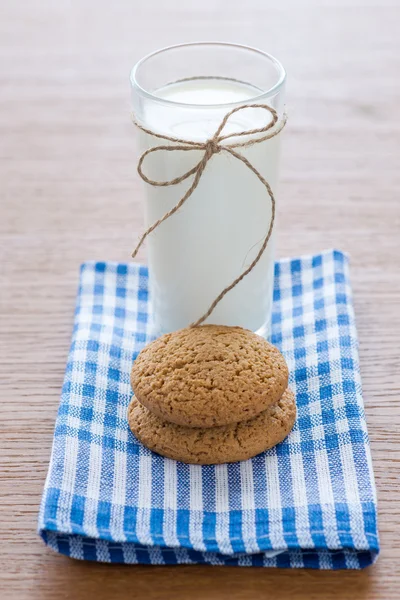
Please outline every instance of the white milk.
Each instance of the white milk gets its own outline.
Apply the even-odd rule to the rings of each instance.
[[[255,175],[240,161],[222,151],[210,159],[196,189],[181,209],[148,237],[148,258],[153,315],[157,330],[166,332],[187,326],[202,316],[219,293],[246,269],[255,257],[269,228],[271,216],[271,201],[265,188]],[[142,122],[147,128],[160,133],[195,141],[204,141],[213,135],[223,117],[233,106],[214,106],[223,103],[243,102],[261,93],[257,88],[239,82],[216,79],[203,79],[176,83],[160,89],[155,94],[162,99],[182,104],[154,103],[145,106]],[[274,261],[274,233],[264,255],[250,274],[225,296],[208,319],[208,323],[243,326],[252,330],[268,333],[271,313]],[[203,152],[196,150],[187,151],[162,151],[150,154],[144,161],[143,170],[151,179],[169,180],[186,172],[200,160]],[[167,187],[154,187],[145,183],[146,205],[146,227],[160,218],[180,200],[192,181],[191,177],[180,184]],[[269,140],[245,149],[238,149],[268,181],[274,191],[277,183],[278,149],[279,135]],[[223,133],[229,133],[263,127],[270,121],[270,114],[264,109],[244,109],[231,117]],[[140,131],[142,151],[153,146],[170,144]],[[231,138],[229,142],[247,140],[243,138]]]

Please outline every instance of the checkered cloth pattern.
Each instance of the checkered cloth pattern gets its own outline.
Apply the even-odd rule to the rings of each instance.
[[[276,265],[271,341],[281,349],[290,368],[290,384],[297,398],[298,416],[294,429],[284,442],[250,460],[227,465],[207,466],[188,465],[158,456],[141,445],[129,430],[126,415],[131,393],[129,376],[132,362],[151,337],[148,297],[148,272],[145,266],[90,261],[82,265],[72,341],[54,435],[53,449],[39,516],[39,532],[48,546],[73,558],[120,563],[174,564],[179,563],[329,569],[360,569],[374,562],[379,552],[376,518],[376,497],[361,389],[356,333],[346,254],[336,251],[326,251],[319,255],[280,260]]]

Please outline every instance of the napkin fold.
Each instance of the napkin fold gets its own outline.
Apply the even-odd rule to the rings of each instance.
[[[281,260],[276,263],[271,341],[283,352],[290,369],[290,385],[296,396],[298,415],[294,429],[284,442],[248,461],[226,465],[206,466],[188,465],[158,456],[141,445],[129,430],[126,413],[131,396],[129,376],[132,362],[151,337],[147,267],[109,262],[87,262],[82,265],[71,346],[56,424],[51,458],[39,515],[39,533],[48,546],[73,558],[122,563],[174,564],[179,563],[329,569],[360,569],[375,561],[379,551],[376,516],[376,497],[362,397],[357,342],[347,256],[332,249],[317,255]]]

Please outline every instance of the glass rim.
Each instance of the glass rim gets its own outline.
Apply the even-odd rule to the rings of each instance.
[[[212,41],[199,41],[186,43],[176,44],[164,47],[150,53],[141,58],[133,67],[130,74],[130,82],[133,89],[137,89],[139,93],[148,99],[158,103],[177,107],[211,109],[226,107],[234,107],[242,105],[243,101],[230,102],[214,104],[203,104],[178,102],[160,97],[148,91],[140,85],[137,79],[137,70],[147,61],[155,56],[168,51],[176,49],[197,46],[221,46],[227,48],[229,47],[242,50],[247,50],[263,57],[273,64],[277,70],[277,82],[267,90],[248,99],[246,99],[246,103],[250,103],[271,97],[277,94],[284,84],[286,77],[286,73],[284,68],[280,61],[271,54],[254,47],[246,45],[228,42]]]

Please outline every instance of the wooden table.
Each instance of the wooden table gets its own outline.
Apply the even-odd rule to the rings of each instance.
[[[399,135],[400,3],[377,0],[327,0],[323,2],[199,1],[69,0],[2,1],[0,8],[0,121],[1,269],[0,536],[0,598],[37,600],[109,598],[250,600],[255,598],[360,599],[386,600],[400,598],[400,405],[400,307],[400,217]],[[203,38],[232,40],[264,48],[281,58],[288,71],[288,103],[290,120],[285,138],[279,205],[279,254],[288,255],[313,252],[333,246],[350,252],[366,408],[378,490],[382,554],[377,564],[363,572],[316,572],[192,566],[172,567],[116,566],[82,563],[54,554],[35,536],[37,513],[48,462],[63,373],[70,340],[79,264],[88,258],[126,261],[142,224],[141,185],[135,172],[136,134],[129,121],[129,69],[139,57],[160,46]]]

